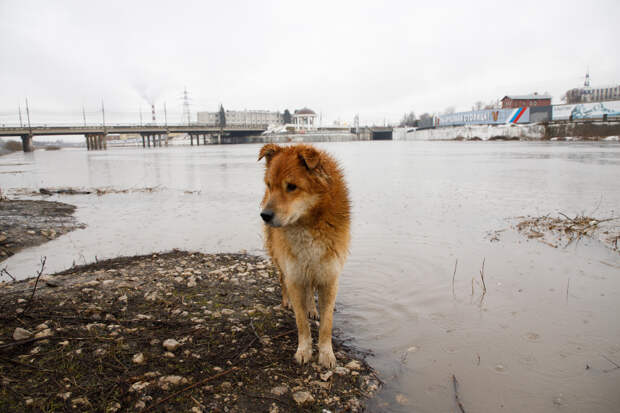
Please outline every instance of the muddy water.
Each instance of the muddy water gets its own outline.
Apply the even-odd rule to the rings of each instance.
[[[354,206],[353,242],[350,257],[341,279],[335,326],[354,338],[355,345],[374,351],[370,360],[386,383],[370,411],[425,412],[456,411],[452,375],[458,379],[460,397],[467,412],[516,411],[610,412],[620,410],[620,350],[620,256],[597,242],[586,241],[555,249],[538,241],[525,239],[510,228],[515,216],[584,213],[602,217],[620,216],[620,148],[619,144],[448,142],[366,142],[322,145],[340,159],[346,170]],[[5,262],[10,272],[21,277],[32,275],[41,256],[47,256],[50,271],[107,257],[178,248],[210,252],[243,250],[262,253],[258,203],[262,194],[261,165],[255,161],[259,145],[152,149],[114,149],[103,152],[68,151],[21,153],[0,158],[0,177],[2,189],[64,186],[130,188],[156,187],[155,192],[80,196],[55,196],[51,198],[78,205],[77,219],[89,225],[46,244],[23,251]],[[487,292],[483,295],[479,279],[483,258]],[[495,242],[488,232],[502,229]]]

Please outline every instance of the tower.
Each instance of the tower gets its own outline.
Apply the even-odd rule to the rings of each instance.
[[[186,121],[189,126],[191,122],[190,117],[190,106],[188,93],[186,88],[184,88],[183,97],[183,108],[182,121],[188,120]]]
[[[584,88],[589,89],[590,87],[590,82],[589,69],[588,69],[585,76],[584,87]]]

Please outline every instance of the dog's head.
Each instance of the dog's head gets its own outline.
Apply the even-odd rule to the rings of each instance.
[[[259,154],[259,160],[266,158],[266,167],[264,179],[266,186],[265,194],[261,204],[262,210],[260,215],[266,224],[276,227],[291,225],[310,215],[315,207],[319,204],[322,195],[325,191],[328,184],[328,178],[324,172],[321,164],[323,156],[320,151],[309,145],[280,146],[275,144],[265,144]]]

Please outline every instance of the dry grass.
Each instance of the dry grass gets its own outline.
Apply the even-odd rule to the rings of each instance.
[[[618,218],[607,218],[601,219],[582,215],[578,215],[572,218],[560,212],[558,217],[553,217],[549,215],[537,217],[518,217],[519,221],[515,228],[530,239],[537,239],[546,244],[556,248],[560,246],[566,247],[584,238],[598,239],[613,250],[618,251],[618,241],[620,237],[620,227],[616,224],[608,225],[604,227],[600,224],[607,223],[611,223]]]

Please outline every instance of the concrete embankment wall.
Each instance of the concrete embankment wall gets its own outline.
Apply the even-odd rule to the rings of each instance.
[[[620,135],[620,122],[589,122],[587,123],[565,123],[510,125],[471,125],[418,130],[412,130],[412,128],[394,128],[394,140],[482,140],[505,139],[534,140],[543,140],[569,138],[602,138]]]
[[[281,134],[254,136],[243,138],[245,141],[253,143],[277,143],[300,142],[342,142],[349,141],[368,140],[351,133],[310,133],[306,134]]]

